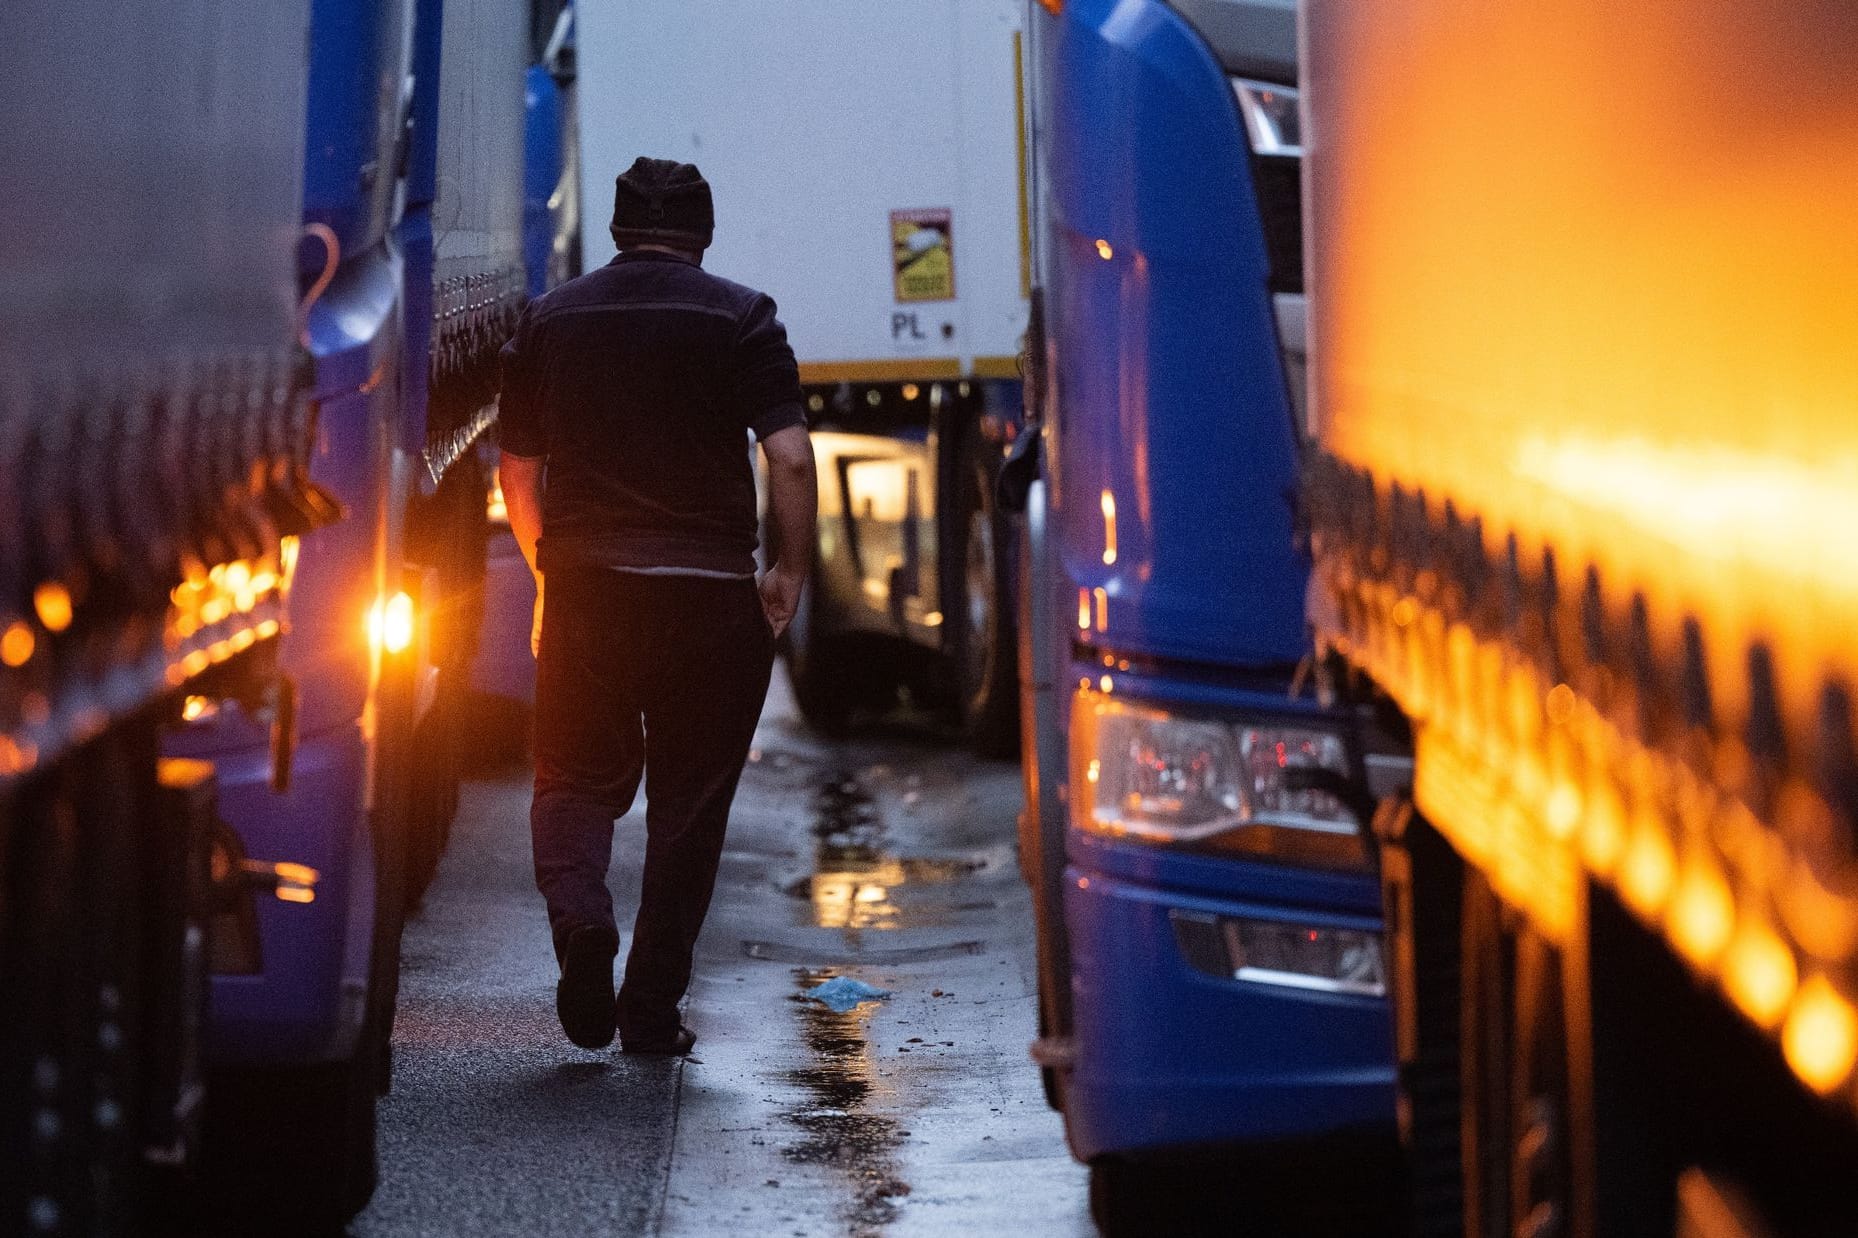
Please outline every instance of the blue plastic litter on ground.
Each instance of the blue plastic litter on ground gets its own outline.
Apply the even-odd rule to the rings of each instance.
[[[821,983],[809,991],[805,996],[819,1001],[835,1012],[844,1013],[851,1011],[862,1002],[880,1000],[890,997],[890,991],[878,989],[861,981],[847,977],[839,976]]]

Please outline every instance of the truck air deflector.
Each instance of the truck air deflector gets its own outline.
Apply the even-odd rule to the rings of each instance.
[[[1290,86],[1297,81],[1297,36],[1295,0],[1172,0],[1173,7],[1197,29],[1227,72],[1239,76],[1254,77]]]
[[[1227,664],[1297,661],[1306,647],[1301,602],[1307,568],[1296,551],[1290,490],[1296,473],[1296,448],[1247,141],[1227,72],[1192,27],[1167,5],[1076,0],[1037,43],[1044,61],[1035,112],[1074,118],[1045,134],[1044,173],[1054,227],[1047,243],[1047,308],[1053,340],[1092,340],[1092,347],[1058,348],[1053,379],[1058,404],[1048,438],[1054,506],[1067,576],[1089,596],[1101,589],[1105,633],[1131,652]],[[1073,418],[1089,429],[1067,433]]]

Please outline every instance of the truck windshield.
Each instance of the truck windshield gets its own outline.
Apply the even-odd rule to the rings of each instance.
[[[1297,0],[1171,0],[1174,8],[1198,30],[1224,68],[1230,75],[1293,86],[1297,80]]]

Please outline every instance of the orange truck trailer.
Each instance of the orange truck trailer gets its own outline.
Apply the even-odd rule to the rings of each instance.
[[[1845,0],[1478,0],[1305,0],[1303,18],[1312,370],[1305,504],[1316,570],[1309,603],[1328,691],[1377,713],[1389,738],[1383,771],[1411,756],[1411,776],[1377,808],[1416,1232],[1616,1237],[1858,1234],[1858,789],[1853,693],[1858,677],[1858,7]]]

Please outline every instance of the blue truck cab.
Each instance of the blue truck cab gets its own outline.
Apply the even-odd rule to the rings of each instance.
[[[315,1062],[352,1056],[361,1031],[368,980],[375,876],[363,799],[376,744],[363,722],[378,690],[379,670],[369,651],[367,617],[376,597],[379,519],[386,506],[388,434],[397,432],[400,407],[402,258],[389,242],[405,36],[393,8],[321,0],[314,6],[304,213],[312,237],[300,247],[300,280],[309,288],[327,282],[309,310],[305,334],[313,364],[317,430],[311,474],[344,507],[347,518],[306,536],[296,548],[281,669],[302,687],[294,714],[298,745],[286,793],[272,790],[270,718],[236,700],[193,702],[189,726],[169,743],[175,751],[214,758],[219,772],[222,810],[248,856],[305,865],[315,876],[258,905],[258,939],[213,980],[213,1051],[218,1061]]]
[[[309,303],[304,328],[315,414],[311,478],[343,508],[343,519],[287,543],[288,619],[279,654],[282,690],[262,699],[189,697],[182,727],[165,742],[170,754],[212,759],[218,771],[222,863],[247,872],[248,895],[221,910],[213,937],[206,1166],[217,1205],[231,1208],[280,1189],[290,1190],[311,1216],[339,1222],[362,1205],[373,1187],[372,1103],[383,1086],[404,898],[402,764],[414,681],[411,617],[397,575],[409,461],[402,447],[405,419],[420,412],[407,401],[406,262],[392,231],[400,208],[406,120],[410,15],[405,5],[342,0],[313,3],[299,282]],[[274,767],[274,731],[292,729],[298,742],[287,771]]]
[[[1039,910],[1042,1038],[1035,1047],[1076,1156],[1093,1167],[1093,1206],[1107,1232],[1141,1229],[1211,1161],[1238,1166],[1282,1148],[1335,1147],[1363,1175],[1368,1148],[1392,1147],[1394,1082],[1375,861],[1347,789],[1366,778],[1354,722],[1319,705],[1298,673],[1311,648],[1302,613],[1308,568],[1295,523],[1303,349],[1295,6],[1287,0],[1041,0],[1029,6],[1028,66],[1037,276],[1029,407],[1040,428],[1041,480],[1030,488],[1023,559],[1022,726],[1028,791],[1020,857]],[[1251,1197],[1262,1207],[1291,1180],[1274,1176]]]
[[[210,1207],[235,1218],[287,1198],[309,1226],[336,1228],[366,1204],[375,1184],[375,1099],[387,1088],[402,927],[433,871],[457,802],[462,695],[483,612],[487,477],[479,468],[482,432],[494,417],[494,356],[523,298],[519,229],[523,6],[494,12],[435,0],[313,0],[300,269],[314,417],[310,475],[343,517],[286,544],[287,613],[274,692],[189,696],[167,752],[214,762],[224,823],[215,862],[244,879],[242,894],[222,900],[214,930],[204,1175]]]

